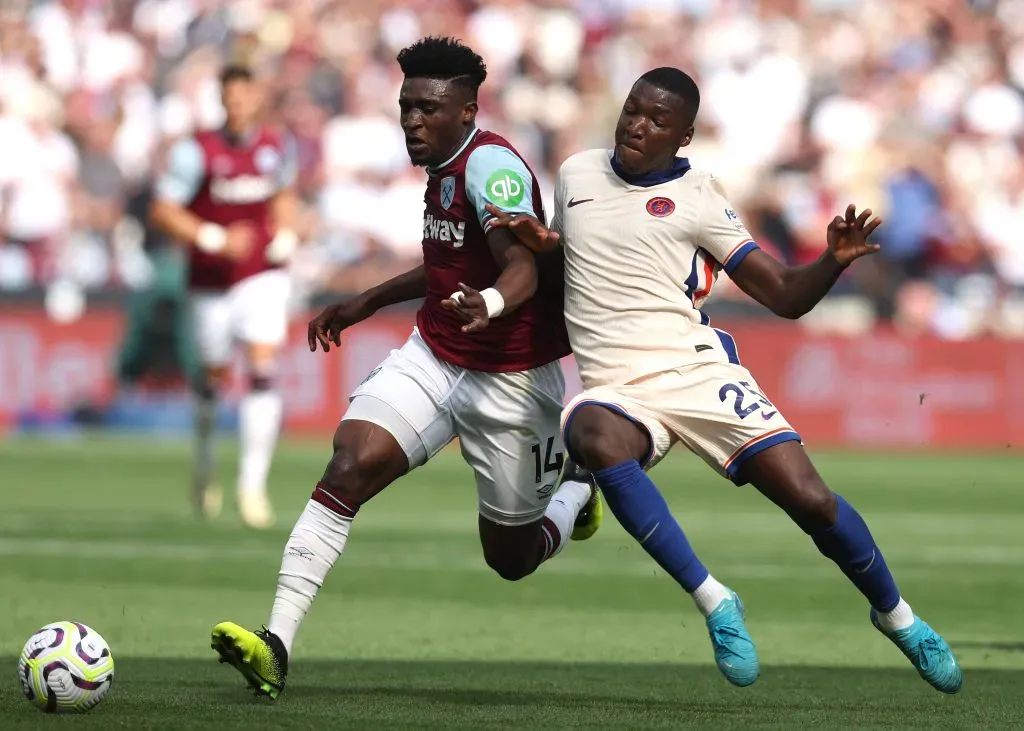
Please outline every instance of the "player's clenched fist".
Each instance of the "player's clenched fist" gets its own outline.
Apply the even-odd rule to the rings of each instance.
[[[362,298],[355,298],[349,301],[329,306],[308,324],[308,345],[311,352],[316,352],[318,342],[324,352],[329,352],[331,342],[336,346],[340,346],[340,336],[343,331],[373,314]]]
[[[834,217],[827,230],[827,244],[834,257],[840,265],[846,266],[862,256],[878,252],[880,245],[867,243],[867,239],[882,222],[880,218],[872,218],[872,209],[865,209],[858,217],[855,205],[849,204],[846,210],[845,219],[839,216]]]
[[[492,223],[493,227],[506,228],[512,232],[521,243],[535,252],[547,252],[558,246],[560,237],[558,233],[549,229],[535,217],[527,214],[510,215],[490,203],[484,207],[494,218]]]

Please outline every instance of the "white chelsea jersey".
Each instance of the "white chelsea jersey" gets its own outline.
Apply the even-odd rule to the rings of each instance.
[[[710,294],[720,269],[730,272],[757,246],[731,207],[719,182],[712,175],[690,169],[683,159],[672,172],[631,185],[611,167],[611,150],[591,150],[573,155],[561,165],[556,185],[552,228],[560,232],[565,258],[565,319],[584,388],[631,383],[646,376],[701,362],[738,362],[732,337],[709,326],[709,318],[699,309]]]

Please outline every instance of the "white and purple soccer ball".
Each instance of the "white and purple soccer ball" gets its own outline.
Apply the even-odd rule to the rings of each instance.
[[[35,706],[46,712],[86,712],[99,704],[108,693],[114,678],[114,662],[108,645],[98,633],[82,623],[62,621],[46,625],[33,634],[26,644],[19,659],[18,674],[24,694]]]

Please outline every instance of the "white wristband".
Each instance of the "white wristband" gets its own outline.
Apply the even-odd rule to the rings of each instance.
[[[266,249],[265,254],[268,261],[275,264],[279,264],[288,260],[299,246],[299,237],[294,231],[286,229],[281,229],[277,233]]]
[[[195,241],[197,248],[205,252],[213,254],[219,253],[226,247],[227,241],[227,233],[226,229],[219,225],[207,222],[200,225],[196,237]]]
[[[479,292],[486,303],[488,317],[493,319],[499,317],[504,310],[505,303],[502,295],[496,288],[488,288]]]
[[[505,304],[504,299],[500,292],[494,288],[488,288],[479,292],[484,300],[489,318],[497,318],[503,313]],[[451,293],[450,298],[457,303],[461,303],[465,296],[461,290]]]

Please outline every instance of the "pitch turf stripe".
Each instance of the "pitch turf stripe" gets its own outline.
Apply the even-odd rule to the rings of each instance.
[[[203,544],[187,546],[122,542],[118,543],[24,539],[16,541],[0,539],[0,556],[34,560],[74,556],[79,559],[99,559],[125,561],[150,560],[168,560],[180,562],[237,562],[250,564],[262,561],[268,566],[276,566],[280,560],[280,548],[236,548]],[[931,581],[940,580],[950,566],[1024,566],[1024,551],[993,546],[971,548],[931,547],[921,548],[910,554],[890,552],[890,556],[899,555],[901,577]],[[356,570],[467,573],[490,573],[477,550],[461,550],[438,553],[414,550],[402,555],[355,552],[345,557],[345,567]],[[544,572],[564,576],[593,577],[647,577],[662,573],[644,554],[605,555],[597,562],[590,556],[575,556],[571,553],[545,564]],[[829,564],[734,561],[719,561],[715,564],[733,580],[767,580],[818,581],[836,577],[836,569]]]

